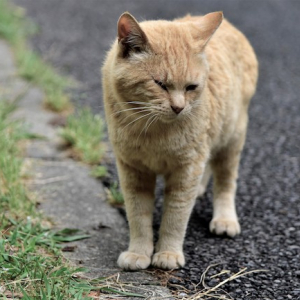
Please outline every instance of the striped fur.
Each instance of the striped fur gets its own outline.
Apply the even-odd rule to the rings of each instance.
[[[121,186],[125,199],[125,204],[130,230],[130,242],[128,250],[120,254],[118,263],[121,268],[132,270],[147,268],[151,263],[159,268],[173,269],[184,265],[183,242],[188,220],[197,195],[203,194],[212,173],[214,181],[213,218],[210,224],[210,230],[218,234],[236,235],[241,231],[235,208],[235,195],[239,161],[245,139],[248,119],[247,111],[249,102],[255,91],[258,72],[258,64],[253,50],[245,36],[224,19],[221,12],[215,12],[202,17],[186,17],[172,21],[148,21],[139,23],[127,12],[120,17],[118,24],[118,38],[107,55],[102,71],[105,109],[109,135],[116,157]],[[165,191],[164,208],[159,239],[154,252],[152,226],[152,217],[154,202],[154,189],[157,174],[165,178]]]

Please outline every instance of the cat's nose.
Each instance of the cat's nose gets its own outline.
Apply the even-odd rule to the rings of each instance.
[[[184,108],[185,107],[173,106],[171,105],[172,110],[177,114],[179,114]]]

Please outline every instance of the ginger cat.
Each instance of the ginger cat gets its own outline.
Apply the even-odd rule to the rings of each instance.
[[[118,263],[121,268],[129,270],[145,269],[150,265],[165,269],[174,269],[184,265],[183,243],[187,225],[196,197],[204,193],[212,173],[214,186],[213,217],[210,223],[210,230],[218,235],[226,234],[232,237],[241,232],[235,208],[235,196],[239,162],[245,139],[248,119],[247,111],[249,102],[255,91],[258,73],[258,65],[255,54],[246,37],[225,19],[220,11],[197,17],[188,16],[172,21],[148,21],[139,23],[127,12],[122,14],[118,22],[118,37],[107,56],[102,71],[105,109],[109,135],[116,156],[118,171],[130,229],[130,241],[129,248],[119,256]],[[165,194],[163,215],[154,255],[152,221],[156,176],[160,174],[165,178]]]

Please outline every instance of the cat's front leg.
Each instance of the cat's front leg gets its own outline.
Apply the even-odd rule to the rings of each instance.
[[[183,243],[187,225],[197,194],[203,168],[199,166],[187,166],[178,169],[177,171],[167,176],[166,177],[166,184],[163,215],[159,235],[159,240],[156,246],[156,252],[153,257],[152,264],[157,267],[165,269],[175,269],[184,266],[185,262],[183,251]]]
[[[150,264],[153,251],[153,237],[152,224],[154,201],[155,174],[140,171],[126,164],[119,159],[117,163],[121,186],[125,201],[126,212],[130,230],[130,242],[128,250],[120,254],[118,261],[118,265],[125,270],[131,270],[146,269]]]

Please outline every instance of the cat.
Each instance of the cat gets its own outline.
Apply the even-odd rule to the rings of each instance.
[[[243,34],[223,18],[223,12],[215,12],[202,16],[189,16],[171,21],[158,20],[138,23],[133,16],[126,12],[120,16],[117,27],[117,39],[108,53],[102,69],[104,104],[109,136],[114,152],[130,230],[130,242],[128,250],[120,254],[117,265],[126,270],[146,269],[150,264],[158,268],[173,269],[184,266],[183,243],[188,221],[196,198],[204,193],[209,179],[213,174],[213,217],[209,226],[211,231],[218,235],[226,234],[231,237],[241,233],[235,206],[236,183],[240,156],[245,141],[248,119],[247,111],[250,100],[255,93],[258,74],[258,63],[253,49]],[[154,253],[152,223],[154,203],[154,192],[157,175],[162,175],[165,181],[164,204],[159,236]]]

